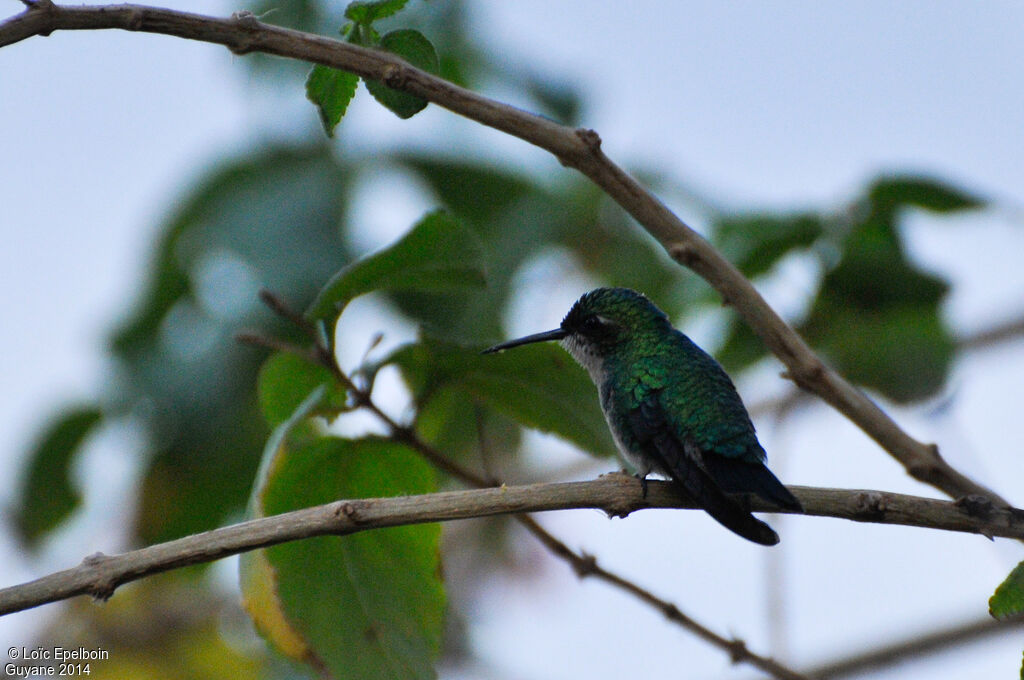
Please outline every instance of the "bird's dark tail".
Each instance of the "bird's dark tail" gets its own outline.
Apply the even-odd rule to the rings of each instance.
[[[743,538],[762,545],[769,546],[778,544],[780,540],[778,534],[768,525],[742,509],[736,502],[729,501],[733,507],[705,507],[706,511],[721,524]]]
[[[677,480],[689,496],[699,503],[708,514],[721,524],[743,538],[762,545],[770,546],[779,543],[779,536],[770,526],[756,518],[736,501],[726,495],[704,474],[705,479],[693,485]]]
[[[759,543],[764,546],[772,546],[778,543],[778,536],[773,528],[744,509],[737,503],[720,492],[716,489],[720,497],[712,500],[707,493],[698,501],[708,513],[733,533],[755,543]]]
[[[730,497],[718,482],[713,470],[707,467],[709,460],[721,456],[707,456],[691,441],[682,441],[674,435],[665,422],[664,413],[656,402],[647,401],[631,413],[631,427],[633,435],[644,448],[643,452],[653,463],[652,468],[667,473],[682,489],[693,500],[721,524],[735,533],[755,543],[771,546],[779,543],[779,537],[769,526],[756,518],[736,500]]]
[[[718,522],[738,535],[758,544],[769,546],[779,543],[779,537],[769,525],[757,519],[734,499],[729,497],[710,475],[697,465],[684,463],[681,459],[670,456],[662,459],[671,473],[671,477],[681,488],[690,497]],[[674,448],[670,442],[658,441],[660,452],[664,453]]]
[[[729,493],[756,494],[786,510],[803,512],[803,506],[764,464],[748,462],[738,459],[721,456],[704,456],[704,463],[708,473],[721,489]]]

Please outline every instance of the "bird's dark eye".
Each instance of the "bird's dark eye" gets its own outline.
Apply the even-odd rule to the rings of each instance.
[[[605,324],[603,320],[596,315],[589,315],[583,319],[582,326],[582,330],[589,333],[598,333],[604,330]]]

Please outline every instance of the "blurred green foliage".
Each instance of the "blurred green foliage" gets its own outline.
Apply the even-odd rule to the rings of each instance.
[[[340,271],[326,283],[306,313],[310,319],[327,322],[332,328],[350,301],[361,294],[382,290],[401,290],[450,292],[466,288],[482,288],[486,285],[483,255],[480,243],[475,234],[445,212],[437,211],[425,216],[400,240],[386,249],[351,264]]]
[[[120,368],[108,411],[135,415],[148,430],[150,448],[134,528],[141,542],[162,541],[214,527],[228,514],[238,512],[250,487],[266,429],[259,417],[254,382],[263,353],[235,342],[234,334],[253,325],[290,338],[297,332],[265,311],[256,294],[264,286],[297,303],[310,302],[321,284],[349,259],[349,246],[343,237],[348,175],[324,144],[302,147],[269,147],[228,163],[209,174],[166,225],[152,265],[152,277],[134,314],[115,336],[111,347]]]
[[[989,611],[992,616],[998,619],[1004,619],[1009,617],[1018,616],[1024,613],[1024,562],[1021,562],[1014,568],[1003,582],[998,586],[989,600]],[[1024,661],[1022,661],[1020,676],[1024,680]]]
[[[493,409],[528,427],[558,435],[583,450],[597,455],[612,456],[616,449],[596,400],[594,388],[589,378],[559,347],[552,345],[523,347],[523,356],[506,352],[495,356],[480,356],[479,346],[468,347],[422,337],[418,343],[400,348],[385,359],[383,363],[398,365],[415,399],[418,429],[424,439],[443,451],[463,455],[479,448],[478,420],[482,408]],[[503,439],[496,441],[504,451],[507,443]]]
[[[318,401],[317,416],[334,417],[347,410],[347,390],[326,367],[313,362],[308,358],[286,353],[276,353],[267,359],[260,370],[258,382],[258,394],[261,411],[270,427],[276,427],[290,418],[308,396],[318,388],[324,388],[324,397]]]
[[[430,678],[439,653],[445,597],[439,570],[440,525],[425,524],[287,543],[242,556],[241,579],[244,602],[263,634],[283,652],[339,678]],[[341,498],[374,497],[427,493],[436,489],[435,472],[424,459],[402,444],[378,437],[340,438],[320,432],[307,421],[329,393],[322,385],[297,407],[293,416],[278,426],[268,442],[250,501],[250,515],[262,517],[325,503]],[[273,392],[273,386],[261,384],[261,392]]]
[[[992,616],[1000,619],[1024,613],[1024,561],[1015,567],[1007,577],[997,588],[989,601],[989,611]]]
[[[899,220],[914,209],[943,213],[979,208],[983,202],[955,188],[930,178],[885,176],[873,181],[864,194],[842,209],[830,213],[784,216],[756,215],[719,219],[715,233],[724,251],[751,278],[767,273],[782,257],[804,250],[816,258],[823,273],[805,318],[797,320],[797,328],[816,350],[825,355],[848,379],[875,390],[894,402],[910,402],[934,396],[944,384],[955,354],[954,337],[942,317],[941,305],[950,287],[942,277],[924,270],[906,255]],[[747,326],[736,318],[732,324],[719,357],[728,369],[738,371],[765,357],[765,348]]]
[[[59,413],[54,421],[46,427],[28,457],[29,464],[22,477],[16,523],[20,536],[30,545],[60,524],[62,520],[81,504],[81,494],[74,488],[71,478],[71,460],[86,438],[101,421],[103,415],[101,410],[94,406],[70,407]]]
[[[677,319],[694,318],[717,303],[710,289],[674,264],[628,217],[590,184],[565,171],[555,175],[487,163],[459,139],[445,139],[443,153],[385,148],[359,155],[344,149],[344,121],[339,144],[323,138],[266,144],[205,172],[164,223],[141,298],[110,344],[117,370],[99,403],[60,412],[27,460],[17,514],[24,539],[36,544],[79,506],[68,472],[91,428],[131,416],[147,434],[130,538],[137,545],[162,541],[219,526],[245,511],[266,514],[345,497],[424,492],[445,482],[409,449],[380,438],[343,439],[328,433],[322,424],[352,408],[351,395],[331,371],[296,356],[269,353],[234,341],[235,333],[249,329],[304,347],[309,340],[302,330],[262,308],[256,291],[267,288],[320,324],[328,340],[343,307],[357,296],[376,291],[422,329],[419,340],[366,362],[356,376],[369,381],[385,365],[399,368],[412,398],[408,420],[425,441],[476,469],[485,445],[501,451],[508,466],[518,465],[519,423],[548,431],[597,456],[614,450],[587,376],[556,347],[531,347],[507,356],[478,357],[477,350],[500,338],[517,275],[544,253],[571,253],[571,266],[599,283],[639,288]],[[950,284],[913,261],[903,244],[901,221],[909,209],[945,213],[981,207],[982,201],[935,179],[886,175],[844,205],[821,211],[708,214],[710,239],[750,278],[770,277],[790,257],[813,262],[818,274],[804,314],[790,321],[849,378],[893,401],[927,399],[943,388],[956,349],[940,309]],[[421,527],[280,546],[260,554],[271,570],[251,584],[336,677],[375,677],[395,671],[383,660],[401,657],[397,676],[429,677],[439,652],[443,598],[436,527]],[[350,5],[345,37],[410,55],[430,44],[441,74],[463,85],[509,92],[516,101],[564,123],[576,123],[584,100],[574,89],[497,60],[467,28],[461,2],[411,3],[385,1]],[[396,168],[423,182],[438,204],[394,244],[357,260],[350,209],[357,183]],[[305,84],[328,134],[339,124],[357,85],[350,75],[318,67]],[[266,20],[336,35],[343,19],[317,0],[274,0]],[[765,349],[745,324],[732,315],[718,356],[734,374],[766,358]],[[303,72],[255,57],[256,75],[301,98]],[[400,117],[416,107],[371,85],[371,92]],[[193,589],[210,585],[192,571],[159,583],[187,579]],[[67,617],[92,617],[73,608]],[[55,493],[35,493],[44,484]]]

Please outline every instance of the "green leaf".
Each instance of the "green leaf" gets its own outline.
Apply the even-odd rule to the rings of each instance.
[[[433,398],[446,398],[445,390],[457,390],[529,427],[554,434],[595,455],[609,456],[614,454],[615,446],[599,406],[596,392],[589,378],[564,350],[554,345],[531,345],[495,355],[479,355],[479,348],[468,348],[425,338],[418,343],[398,349],[386,362],[398,365],[420,408],[429,409]],[[472,417],[457,399],[460,408],[451,410],[449,418]],[[433,426],[436,432],[444,427],[435,414]],[[424,433],[429,439],[437,432]]]
[[[377,20],[392,16],[404,8],[409,0],[382,0],[362,1],[358,0],[346,6],[345,17],[354,22],[368,25]]]
[[[316,65],[310,72],[306,84],[306,97],[317,106],[322,123],[326,133],[329,137],[333,137],[334,131],[344,114],[355,93],[359,78],[354,74],[320,65]]]
[[[476,395],[456,384],[437,387],[416,412],[416,430],[420,437],[435,448],[454,458],[478,465],[481,455],[489,455],[491,451],[481,451],[481,444],[499,452],[503,460],[516,454],[522,439],[523,425],[503,413],[491,408]]]
[[[135,313],[113,341],[119,380],[108,389],[120,401],[111,408],[138,415],[148,444],[134,522],[135,540],[148,545],[213,528],[243,509],[267,434],[256,396],[257,372],[267,352],[239,344],[234,337],[240,328],[256,327],[269,335],[296,342],[306,340],[295,327],[268,311],[259,301],[258,289],[265,286],[299,309],[306,308],[322,284],[350,259],[342,228],[351,173],[344,172],[325,142],[311,147],[275,146],[225,162],[195,180],[195,189],[175,202],[175,211],[162,228],[151,276]]]
[[[751,329],[749,325],[740,319],[734,317],[730,322],[723,345],[715,354],[716,358],[729,373],[737,373],[763,358],[767,353],[764,343]]]
[[[276,588],[276,573],[263,549],[241,554],[239,566],[239,575],[243,606],[262,635],[283,654],[297,661],[316,665],[322,668],[323,663],[309,646],[308,642],[294,627],[284,613]],[[274,471],[278,456],[285,454],[287,440],[319,405],[327,389],[321,386],[311,391],[286,419],[276,426],[266,442],[254,485],[249,498],[248,517],[261,517],[266,515],[262,508],[260,494],[267,486]]]
[[[317,387],[325,385],[325,396],[319,406],[319,410],[330,415],[345,409],[346,403],[346,393],[335,377],[327,368],[289,353],[279,352],[269,357],[264,363],[259,373],[258,392],[261,410],[272,428],[286,421],[307,396]]]
[[[529,196],[540,192],[542,188],[526,175],[513,173],[507,168],[486,165],[457,158],[445,158],[419,153],[408,153],[397,156],[400,162],[415,172],[436,194],[445,207],[458,216],[484,228],[490,227],[496,229],[495,222],[500,222],[500,217]],[[515,230],[503,229],[500,234]],[[530,234],[536,241],[539,234]]]
[[[577,89],[566,81],[560,82],[551,81],[534,74],[526,74],[524,88],[540,107],[540,113],[563,125],[576,126],[580,123],[583,102],[581,94]]]
[[[903,206],[913,206],[936,212],[942,213],[977,208],[985,205],[983,200],[938,180],[924,177],[899,176],[880,178],[874,181],[868,191],[868,201],[876,212],[889,213]]]
[[[401,239],[385,249],[357,261],[338,272],[324,287],[306,313],[308,319],[334,322],[351,300],[360,295],[377,290],[399,290],[442,291],[485,286],[482,248],[475,234],[450,215],[442,211],[436,211],[425,216]]]
[[[871,310],[893,306],[914,305],[937,305],[949,291],[949,284],[940,277],[924,271],[908,260],[895,225],[889,221],[872,218],[856,227],[846,239],[842,257],[837,265],[827,273],[822,285],[823,294],[857,308]]]
[[[439,546],[440,526],[431,524],[374,530],[343,537],[322,537],[277,546],[243,557],[242,574],[244,599],[264,635],[284,652],[312,663],[339,678],[433,678],[440,647],[445,597],[440,577]],[[251,508],[254,516],[266,516],[345,498],[378,497],[427,493],[435,490],[434,470],[413,451],[392,441],[376,438],[349,440],[331,437],[298,437],[286,433],[297,425],[295,418],[278,429],[286,435],[269,443],[257,488],[253,492]],[[316,406],[317,394],[304,406],[307,413]]]
[[[379,47],[400,57],[413,66],[430,73],[437,74],[439,70],[438,58],[432,43],[421,33],[412,29],[402,29],[385,34],[381,39]],[[366,87],[379,102],[401,118],[407,119],[425,108],[428,102],[422,98],[391,88],[379,81],[367,80]]]
[[[20,506],[17,512],[17,526],[22,538],[31,545],[62,522],[81,502],[81,496],[71,483],[70,470],[72,460],[86,438],[101,421],[102,413],[97,407],[85,406],[71,409],[63,413],[46,428],[29,456],[28,466],[21,483]]]
[[[351,22],[344,25],[340,32],[347,42],[364,47],[373,48],[378,48],[380,43],[380,34],[369,24],[364,24]]]
[[[997,588],[989,600],[989,610],[991,615],[998,619],[1010,617],[1024,612],[1024,562],[1020,562]]]
[[[824,232],[823,218],[815,214],[777,215],[762,213],[750,215],[725,217],[717,223],[715,233],[717,243],[726,257],[731,261],[748,277],[755,277],[765,273],[789,252],[810,247]]]
[[[326,143],[310,146],[272,146],[250,155],[228,160],[195,181],[196,190],[175,202],[176,209],[163,226],[151,267],[154,272],[132,316],[113,338],[114,352],[120,356],[132,354],[153,355],[160,350],[152,345],[166,329],[167,317],[177,305],[203,288],[197,278],[204,264],[229,255],[260,284],[298,305],[307,303],[322,283],[350,257],[339,229],[344,213],[350,174],[342,170]],[[253,291],[248,308],[223,323],[232,325],[224,340],[232,348],[238,348],[232,336],[244,314],[263,324],[269,316]],[[238,288],[245,280],[227,280]],[[224,377],[207,374],[212,383]]]
[[[898,403],[917,401],[935,394],[943,385],[951,366],[955,351],[955,344],[936,307],[923,305],[887,308],[879,310],[860,310],[849,306],[836,305],[818,307],[801,330],[811,343],[826,354],[846,377],[857,383],[877,390]]]
[[[950,287],[943,278],[923,270],[910,261],[903,249],[895,211],[885,208],[863,214],[843,242],[843,252],[838,264],[826,274],[801,330],[810,342],[829,356],[844,375],[855,381],[878,390],[896,402],[911,402],[932,396],[942,387],[951,366],[955,348],[952,336],[942,317],[940,306]]]

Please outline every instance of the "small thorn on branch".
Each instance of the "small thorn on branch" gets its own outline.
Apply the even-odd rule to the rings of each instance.
[[[602,141],[600,136],[595,130],[587,128],[578,128],[575,132],[576,135],[580,140],[592,153],[600,150]]]
[[[883,516],[888,509],[883,494],[876,492],[866,492],[858,494],[856,504],[856,510],[859,515],[866,517],[878,517]]]
[[[685,618],[678,606],[670,602],[666,602],[661,608],[663,615],[669,620],[678,622],[679,621],[685,620]]]
[[[689,243],[685,242],[681,242],[670,245],[668,248],[669,255],[677,262],[687,267],[692,268],[695,263],[699,261],[700,257],[693,246]]]
[[[388,63],[382,68],[382,76],[381,81],[390,88],[400,89],[404,84],[407,78],[406,71],[400,65]]]
[[[736,664],[743,662],[750,657],[750,652],[745,642],[740,639],[734,639],[729,642],[729,654],[731,663]]]
[[[336,517],[344,517],[353,525],[358,525],[363,523],[363,520],[354,502],[349,501],[344,501],[335,509],[334,513]]]
[[[231,16],[232,20],[241,28],[247,30],[246,34],[242,36],[233,44],[228,45],[229,50],[236,55],[244,55],[254,50],[254,44],[252,34],[260,29],[260,24],[259,19],[253,12],[246,10],[234,12]]]
[[[955,505],[964,511],[969,515],[981,519],[988,519],[992,514],[994,509],[994,505],[988,497],[977,494],[970,494],[956,499]]]
[[[259,24],[259,18],[252,12],[248,10],[242,10],[232,13],[231,19],[241,26],[253,29],[258,28]]]
[[[596,557],[587,553],[582,553],[572,561],[572,566],[577,576],[581,579],[596,573],[598,568]]]
[[[88,590],[89,594],[96,600],[105,602],[111,598],[117,586],[117,582],[104,572],[103,566],[112,559],[100,551],[86,556],[81,563],[95,573],[95,581],[89,585]]]

